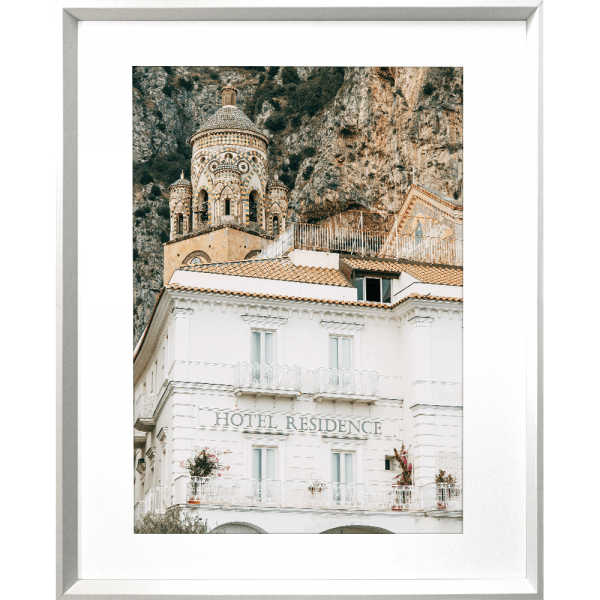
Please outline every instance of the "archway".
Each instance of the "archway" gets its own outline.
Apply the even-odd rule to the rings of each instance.
[[[363,525],[347,525],[334,528],[321,532],[323,534],[392,534],[394,533],[383,528],[371,526]]]
[[[244,260],[247,260],[256,257],[259,253],[260,255],[260,250],[251,250],[244,258]]]
[[[212,262],[209,255],[205,252],[201,251],[193,251],[184,258],[181,264],[198,264],[198,259],[201,264],[208,263]]]
[[[249,211],[249,222],[257,222],[258,195],[258,193],[254,190],[250,192],[248,209]]]
[[[245,522],[231,522],[229,523],[225,523],[216,527],[209,532],[211,534],[266,534],[267,532],[258,526]]]

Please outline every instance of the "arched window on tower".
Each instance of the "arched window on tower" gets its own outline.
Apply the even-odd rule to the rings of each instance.
[[[200,221],[204,222],[208,220],[208,198],[206,190],[201,190],[199,196],[199,209]]]
[[[228,217],[231,213],[231,202],[229,198],[226,198],[225,201],[225,210],[224,214]]]
[[[273,234],[276,238],[279,234],[279,220],[278,216],[273,216],[273,220],[272,231]]]
[[[184,220],[183,214],[179,214],[177,218],[177,234],[179,235],[183,234]]]
[[[423,238],[423,231],[421,221],[418,221],[417,227],[415,231],[415,244],[420,244]]]
[[[250,192],[249,199],[249,221],[255,223],[257,220],[257,209],[258,205],[257,196],[259,195],[254,190]]]

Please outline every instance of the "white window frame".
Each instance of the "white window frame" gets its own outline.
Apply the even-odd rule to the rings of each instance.
[[[260,355],[258,363],[261,364],[275,364],[276,362],[275,358],[276,354],[275,348],[276,344],[276,339],[275,330],[257,329],[252,328],[251,333],[250,362],[255,362],[253,354],[253,341],[255,332],[260,335]],[[270,363],[267,363],[265,359],[266,343],[265,344],[266,334],[272,335],[273,344],[272,345],[272,359]]]
[[[364,483],[364,446],[367,440],[361,440],[337,438],[331,438],[321,437],[326,447],[326,462],[325,467],[327,476],[325,481],[332,482],[333,476],[333,452],[354,453],[353,469],[354,483]]]
[[[330,358],[330,337],[346,337],[351,338],[350,359],[352,369],[360,370],[360,333],[363,329],[364,325],[360,324],[342,323],[330,321],[321,321],[320,323],[324,330],[324,348],[322,364],[329,368]]]
[[[344,369],[353,369],[353,355],[352,357],[353,349],[353,336],[333,335],[329,335],[329,343],[330,347],[329,354],[329,368]],[[334,367],[331,363],[331,339],[338,339],[337,348],[337,366]],[[349,350],[348,355],[350,364],[347,366],[339,366],[343,364],[343,340],[348,340],[349,344]]]
[[[252,444],[252,455],[251,459],[252,463],[251,469],[252,475],[252,479],[258,479],[254,477],[254,470],[255,465],[254,460],[256,450],[260,450],[262,458],[261,459],[261,466],[264,465],[265,472],[267,468],[267,451],[273,451],[273,478],[263,477],[259,479],[264,480],[270,479],[273,480],[277,480],[278,466],[278,456],[277,447],[268,445],[258,444]]]
[[[286,480],[286,446],[287,434],[274,436],[274,435],[265,434],[243,433],[246,440],[246,479],[253,479],[253,450],[255,447],[276,448],[275,461],[275,479]]]

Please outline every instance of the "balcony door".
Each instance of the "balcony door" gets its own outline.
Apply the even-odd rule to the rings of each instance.
[[[273,360],[273,333],[264,331],[252,331],[252,383],[261,385],[259,387],[270,388],[273,377],[272,368]]]
[[[353,494],[353,453],[339,452],[333,452],[332,461],[332,468],[333,496],[335,504],[344,504],[351,503]]]
[[[330,369],[333,369],[330,373],[330,385],[334,388],[347,388],[350,383],[351,355],[350,349],[351,341],[349,337],[330,337]]]
[[[254,496],[257,501],[268,501],[273,493],[273,484],[269,484],[269,480],[274,480],[275,462],[275,449],[271,448],[253,448],[253,474]]]

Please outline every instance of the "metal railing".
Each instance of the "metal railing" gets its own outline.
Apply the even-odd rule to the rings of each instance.
[[[221,505],[254,507],[258,506],[273,507],[335,509],[374,510],[404,510],[428,512],[434,510],[462,510],[461,487],[455,483],[449,490],[446,486],[433,483],[422,487],[374,483],[338,483],[307,481],[291,481],[247,479],[203,478],[191,478],[186,487],[186,502],[191,505]]]
[[[143,505],[143,514],[150,512],[160,514],[164,514],[167,507],[166,492],[166,487],[162,486],[155,486],[146,490],[144,501],[140,503]]]
[[[300,392],[301,384],[301,368],[297,366],[259,363],[241,362],[236,364],[235,373],[235,388],[251,388],[267,390],[283,390]]]
[[[362,371],[351,369],[318,368],[314,372],[314,394],[333,394],[359,396],[377,397],[379,392],[378,388],[379,374],[375,371]]]
[[[425,228],[419,236],[412,234],[399,234],[394,227],[389,231],[372,231],[339,227],[329,227],[312,224],[292,223],[279,237],[259,254],[257,258],[273,258],[281,256],[286,252],[293,249],[300,249],[317,251],[340,252],[374,257],[403,259],[436,264],[462,265],[462,241],[453,234],[444,238],[442,231],[427,223]]]
[[[450,484],[430,483],[420,487],[421,501],[422,510],[427,511],[437,510],[458,511],[462,511],[462,486],[459,484]]]
[[[138,419],[150,419],[152,418],[157,404],[158,396],[153,394],[141,394],[135,402],[134,409],[134,424]]]

